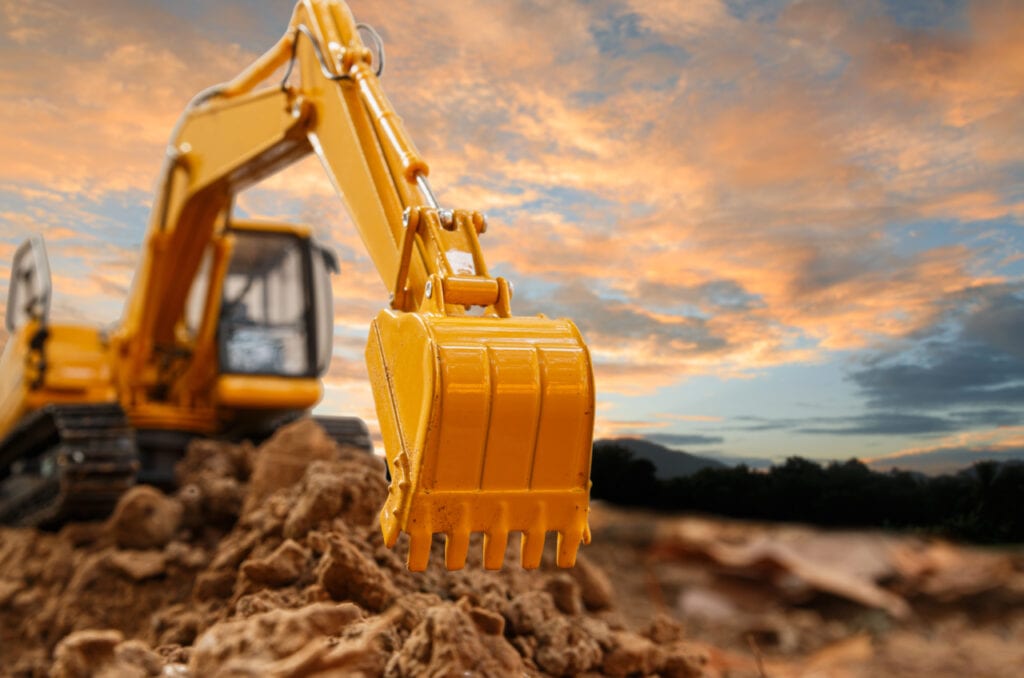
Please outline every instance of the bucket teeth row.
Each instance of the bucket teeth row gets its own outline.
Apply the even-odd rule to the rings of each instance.
[[[537,569],[541,564],[547,533],[541,529],[532,529],[521,532],[520,540],[520,562],[523,569]],[[493,530],[483,533],[483,565],[486,570],[499,570],[503,566],[508,543],[509,532],[505,530]],[[447,570],[458,570],[465,566],[469,550],[470,532],[460,531],[445,535],[444,563]],[[426,570],[430,557],[434,534],[422,533],[410,536],[407,566],[410,571],[420,572]],[[583,533],[579,530],[557,531],[557,544],[556,565],[561,568],[574,567],[579,546],[583,540]]]

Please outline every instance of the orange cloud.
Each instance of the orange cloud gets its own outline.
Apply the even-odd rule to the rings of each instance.
[[[995,453],[1024,449],[1024,426],[1003,426],[980,431],[968,431],[945,436],[937,442],[923,446],[914,446],[889,454],[867,459],[872,464],[890,463],[897,465],[900,460],[908,461],[916,457],[923,457],[947,451],[974,451],[980,458]]]
[[[159,10],[119,12],[107,7],[84,10],[43,4],[30,10],[12,1],[2,5],[9,42],[0,51],[6,67],[0,82],[0,116],[4,121],[4,134],[0,136],[0,153],[5,159],[0,174],[4,183],[30,184],[63,194],[85,194],[96,197],[110,191],[150,191],[162,160],[163,148],[174,122],[192,94],[217,81],[231,77],[255,56],[229,44],[219,44],[200,38],[194,30]],[[60,43],[60,51],[46,48]]]
[[[968,38],[909,30],[895,33],[894,38],[873,51],[865,70],[865,76],[873,88],[942,106],[945,123],[959,127],[970,125],[999,112],[1008,104],[1017,102],[1024,93],[1024,6],[1010,0],[972,3],[968,13],[972,30]]]

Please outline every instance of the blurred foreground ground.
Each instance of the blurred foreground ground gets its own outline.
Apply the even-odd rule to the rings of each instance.
[[[182,488],[172,497],[146,487],[129,492],[107,524],[69,525],[58,534],[0,528],[0,675],[45,676],[613,675],[720,676],[1024,676],[1024,551],[971,549],[933,541],[871,533],[826,533],[802,527],[754,525],[696,518],[667,518],[595,505],[592,520],[594,539],[572,571],[554,569],[552,537],[541,570],[528,572],[517,566],[517,539],[511,539],[504,571],[481,570],[477,540],[466,570],[448,573],[441,568],[443,545],[438,539],[426,574],[406,572],[401,542],[396,553],[383,548],[375,514],[386,492],[381,460],[335,446],[313,423],[302,422],[282,430],[262,447],[195,443],[178,470]]]
[[[976,548],[911,536],[861,531],[825,531],[805,526],[758,524],[697,517],[666,517],[597,505],[593,511],[594,542],[586,551],[588,557],[614,576],[617,610],[634,627],[659,612],[682,622],[685,637],[707,643],[712,665],[722,666],[725,675],[816,676],[1024,676],[1024,548]]]

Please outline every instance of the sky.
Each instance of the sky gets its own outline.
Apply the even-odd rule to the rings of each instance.
[[[597,389],[596,437],[639,436],[692,453],[760,466],[796,455],[819,460],[859,458],[880,469],[946,470],[986,458],[1024,458],[1024,3],[1011,1],[891,0],[782,2],[778,0],[468,0],[431,2],[351,0],[353,15],[378,29],[387,49],[383,86],[431,169],[431,184],[443,205],[486,211],[491,226],[481,240],[491,271],[515,282],[515,313],[572,317],[593,353]],[[0,0],[0,260],[9,261],[17,244],[32,232],[45,235],[54,275],[53,320],[108,325],[116,323],[137,261],[166,140],[183,107],[197,91],[232,77],[281,37],[293,4],[279,0],[67,2]],[[377,426],[362,356],[368,325],[388,296],[317,160],[309,159],[238,196],[242,215],[308,223],[338,254],[343,270],[335,280],[335,348],[321,412],[357,414]]]

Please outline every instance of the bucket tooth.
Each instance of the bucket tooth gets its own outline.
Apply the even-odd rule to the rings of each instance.
[[[447,570],[458,570],[464,567],[468,552],[469,542],[469,532],[464,530],[458,530],[446,535],[445,550],[445,565]]]
[[[485,533],[484,538],[483,550],[484,554],[484,568],[490,570],[500,570],[503,564],[508,541],[508,529],[498,528]]]
[[[407,567],[410,571],[419,572],[426,570],[430,556],[432,541],[432,535],[429,533],[422,533],[410,534]]]
[[[545,542],[546,532],[542,529],[530,529],[522,533],[521,540],[520,556],[522,567],[526,569],[535,569],[539,567],[541,562]]]
[[[556,563],[559,568],[570,568],[574,566],[578,549],[582,539],[582,531],[577,529],[566,531],[560,531],[558,534]]]
[[[383,538],[386,547],[391,548],[396,544],[401,531],[398,520],[393,511],[387,503],[380,513],[380,520]]]

